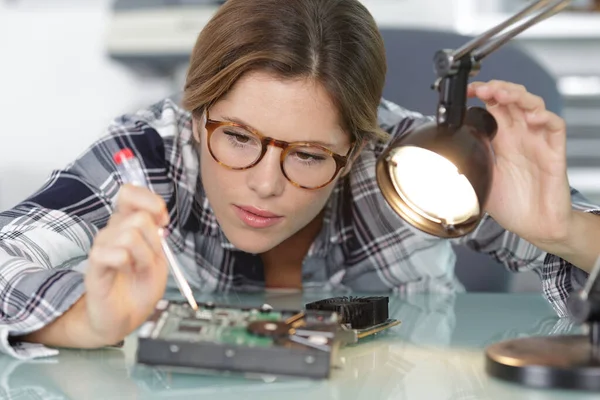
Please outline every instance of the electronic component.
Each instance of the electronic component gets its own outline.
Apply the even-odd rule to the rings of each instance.
[[[191,369],[195,371],[209,371],[307,377],[321,379],[329,377],[334,358],[347,337],[347,333],[341,328],[340,317],[336,312],[312,310],[276,310],[267,305],[254,308],[210,303],[200,304],[196,312],[186,303],[160,300],[153,314],[138,330],[137,363],[176,369]]]
[[[159,301],[152,316],[138,330],[137,363],[182,370],[263,374],[268,375],[300,376],[319,379],[328,378],[339,347],[356,343],[361,339],[401,323],[388,317],[388,297],[338,297],[306,304],[306,310],[277,310],[266,304],[255,308],[230,305],[218,305],[211,302],[201,304],[195,312],[188,304],[163,300]]]
[[[354,333],[353,338],[350,342],[355,343],[360,339],[370,336],[399,324],[400,321],[393,319],[389,319],[389,297],[377,296],[375,297],[337,297],[321,300],[306,304],[306,310],[315,310],[335,312],[340,315],[342,327],[348,331]]]

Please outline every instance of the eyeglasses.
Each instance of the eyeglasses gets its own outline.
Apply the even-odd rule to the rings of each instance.
[[[214,160],[221,165],[232,170],[243,170],[251,168],[259,163],[266,153],[268,144],[282,149],[280,160],[281,169],[284,176],[294,185],[301,188],[313,190],[321,188],[332,182],[339,172],[347,163],[349,157],[354,147],[354,143],[352,143],[348,153],[344,156],[335,153],[323,146],[309,142],[295,142],[291,143],[264,136],[255,130],[237,123],[211,120],[206,110],[206,124],[208,149]]]

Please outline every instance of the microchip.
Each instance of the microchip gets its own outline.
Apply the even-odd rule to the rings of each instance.
[[[205,310],[199,310],[198,312],[197,310],[195,317],[199,320],[203,320],[208,321],[212,319],[213,318],[213,314],[209,311]]]
[[[178,328],[179,332],[194,333],[200,333],[202,330],[203,326],[199,325],[195,324],[197,325],[180,324]]]

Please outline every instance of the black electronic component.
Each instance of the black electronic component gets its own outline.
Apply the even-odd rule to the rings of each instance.
[[[388,320],[389,313],[388,308],[388,297],[335,297],[306,304],[306,309],[315,310],[323,310],[337,312],[341,317],[343,324],[348,324],[351,329],[363,329],[384,323]]]
[[[200,333],[203,327],[201,326],[190,325],[180,324],[178,329],[181,332]]]
[[[318,310],[335,312],[340,315],[342,329],[346,334],[343,340],[345,344],[355,344],[361,339],[371,336],[399,324],[400,321],[393,319],[389,319],[388,297],[377,296],[375,297],[338,297],[330,298],[309,303],[305,306],[307,310]]]

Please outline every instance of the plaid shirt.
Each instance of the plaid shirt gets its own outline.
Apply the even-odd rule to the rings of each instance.
[[[238,251],[225,237],[205,196],[199,173],[199,159],[192,140],[191,116],[170,98],[148,108],[119,118],[109,126],[107,134],[65,168],[54,172],[39,191],[13,208],[0,214],[0,350],[20,358],[51,355],[57,351],[40,345],[16,342],[10,338],[38,330],[64,313],[84,292],[83,273],[86,267],[86,259],[96,233],[105,226],[110,217],[113,202],[122,183],[111,156],[120,149],[130,147],[141,161],[151,189],[166,201],[171,216],[169,241],[182,266],[184,274],[194,289],[204,292],[250,291],[264,289],[264,278],[260,256]],[[326,206],[323,229],[313,243],[302,265],[304,290],[409,293],[427,291],[448,293],[463,290],[454,273],[455,255],[451,244],[462,243],[478,251],[488,253],[512,271],[536,270],[542,278],[544,294],[560,316],[566,316],[565,301],[572,289],[580,287],[587,274],[554,255],[547,254],[499,226],[488,216],[472,234],[454,241],[429,236],[409,226],[393,212],[380,193],[375,176],[376,159],[385,148],[386,142],[366,146],[347,177],[338,181]],[[429,119],[382,100],[379,111],[380,125],[394,137]],[[573,190],[573,207],[580,210],[595,211],[594,207]],[[171,277],[168,285],[176,287]]]

